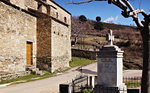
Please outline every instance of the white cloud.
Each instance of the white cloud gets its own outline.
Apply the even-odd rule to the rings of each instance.
[[[104,22],[109,23],[113,23],[118,20],[118,16],[114,17],[110,17],[105,20],[104,21]]]

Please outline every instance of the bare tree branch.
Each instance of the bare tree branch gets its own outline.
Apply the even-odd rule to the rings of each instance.
[[[130,12],[131,17],[132,15],[141,13],[144,17],[148,16],[144,10],[142,9],[137,9],[132,12]]]
[[[83,0],[79,2],[74,2],[72,0],[66,4],[80,4],[87,3],[95,1],[108,1],[109,4],[113,3],[113,4],[117,6],[123,10],[122,13],[123,16],[126,17],[132,17],[135,22],[139,28],[143,28],[144,26],[141,21],[139,17],[138,16],[139,12],[140,13],[145,17],[147,17],[148,16],[144,10],[140,9],[135,10],[129,2],[128,0]]]
[[[74,2],[72,0],[66,4],[80,4],[87,3],[95,1],[108,1],[106,0],[83,0],[79,2]]]
[[[120,0],[116,2],[112,2],[112,3],[120,8],[125,11],[126,9],[127,11],[127,6],[121,1]]]
[[[143,9],[139,9],[135,10],[132,6],[128,1],[129,0],[112,0],[113,5],[114,4],[123,10],[122,15],[125,17],[132,17],[135,22],[139,28],[143,28],[144,26],[141,21],[139,17],[138,16],[139,12],[140,13],[145,17],[147,17],[148,16],[144,10]]]
[[[122,0],[127,6],[130,10],[130,11],[134,11],[134,9],[130,3],[129,4],[128,0]],[[121,0],[119,0],[119,1],[120,1]]]

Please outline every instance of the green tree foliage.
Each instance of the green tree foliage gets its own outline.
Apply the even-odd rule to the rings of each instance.
[[[103,30],[104,29],[103,24],[99,21],[101,21],[101,17],[97,16],[96,19],[97,22],[95,22],[94,27],[94,29],[99,30]]]
[[[97,16],[96,19],[97,22],[100,22],[101,21],[101,17],[99,16]]]
[[[82,22],[86,22],[87,20],[87,19],[84,15],[80,15],[79,18],[80,21]]]

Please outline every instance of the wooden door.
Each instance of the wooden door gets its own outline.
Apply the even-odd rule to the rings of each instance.
[[[27,66],[32,65],[32,42],[27,42],[26,49],[26,54]]]

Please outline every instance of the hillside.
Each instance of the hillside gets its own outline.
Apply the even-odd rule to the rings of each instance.
[[[91,48],[98,48],[108,43],[107,42],[105,39],[106,34],[107,34],[109,29],[112,29],[113,33],[113,34],[115,37],[115,42],[114,40],[115,45],[118,45],[124,52],[124,65],[126,68],[133,69],[142,69],[142,39],[140,35],[140,31],[135,27],[128,26],[122,25],[113,24],[103,23],[104,30],[98,30],[94,29],[94,27],[95,21],[91,20],[87,20],[86,22],[82,22],[76,17],[72,17],[72,41],[76,41],[76,45],[73,47],[76,48],[88,49]]]

